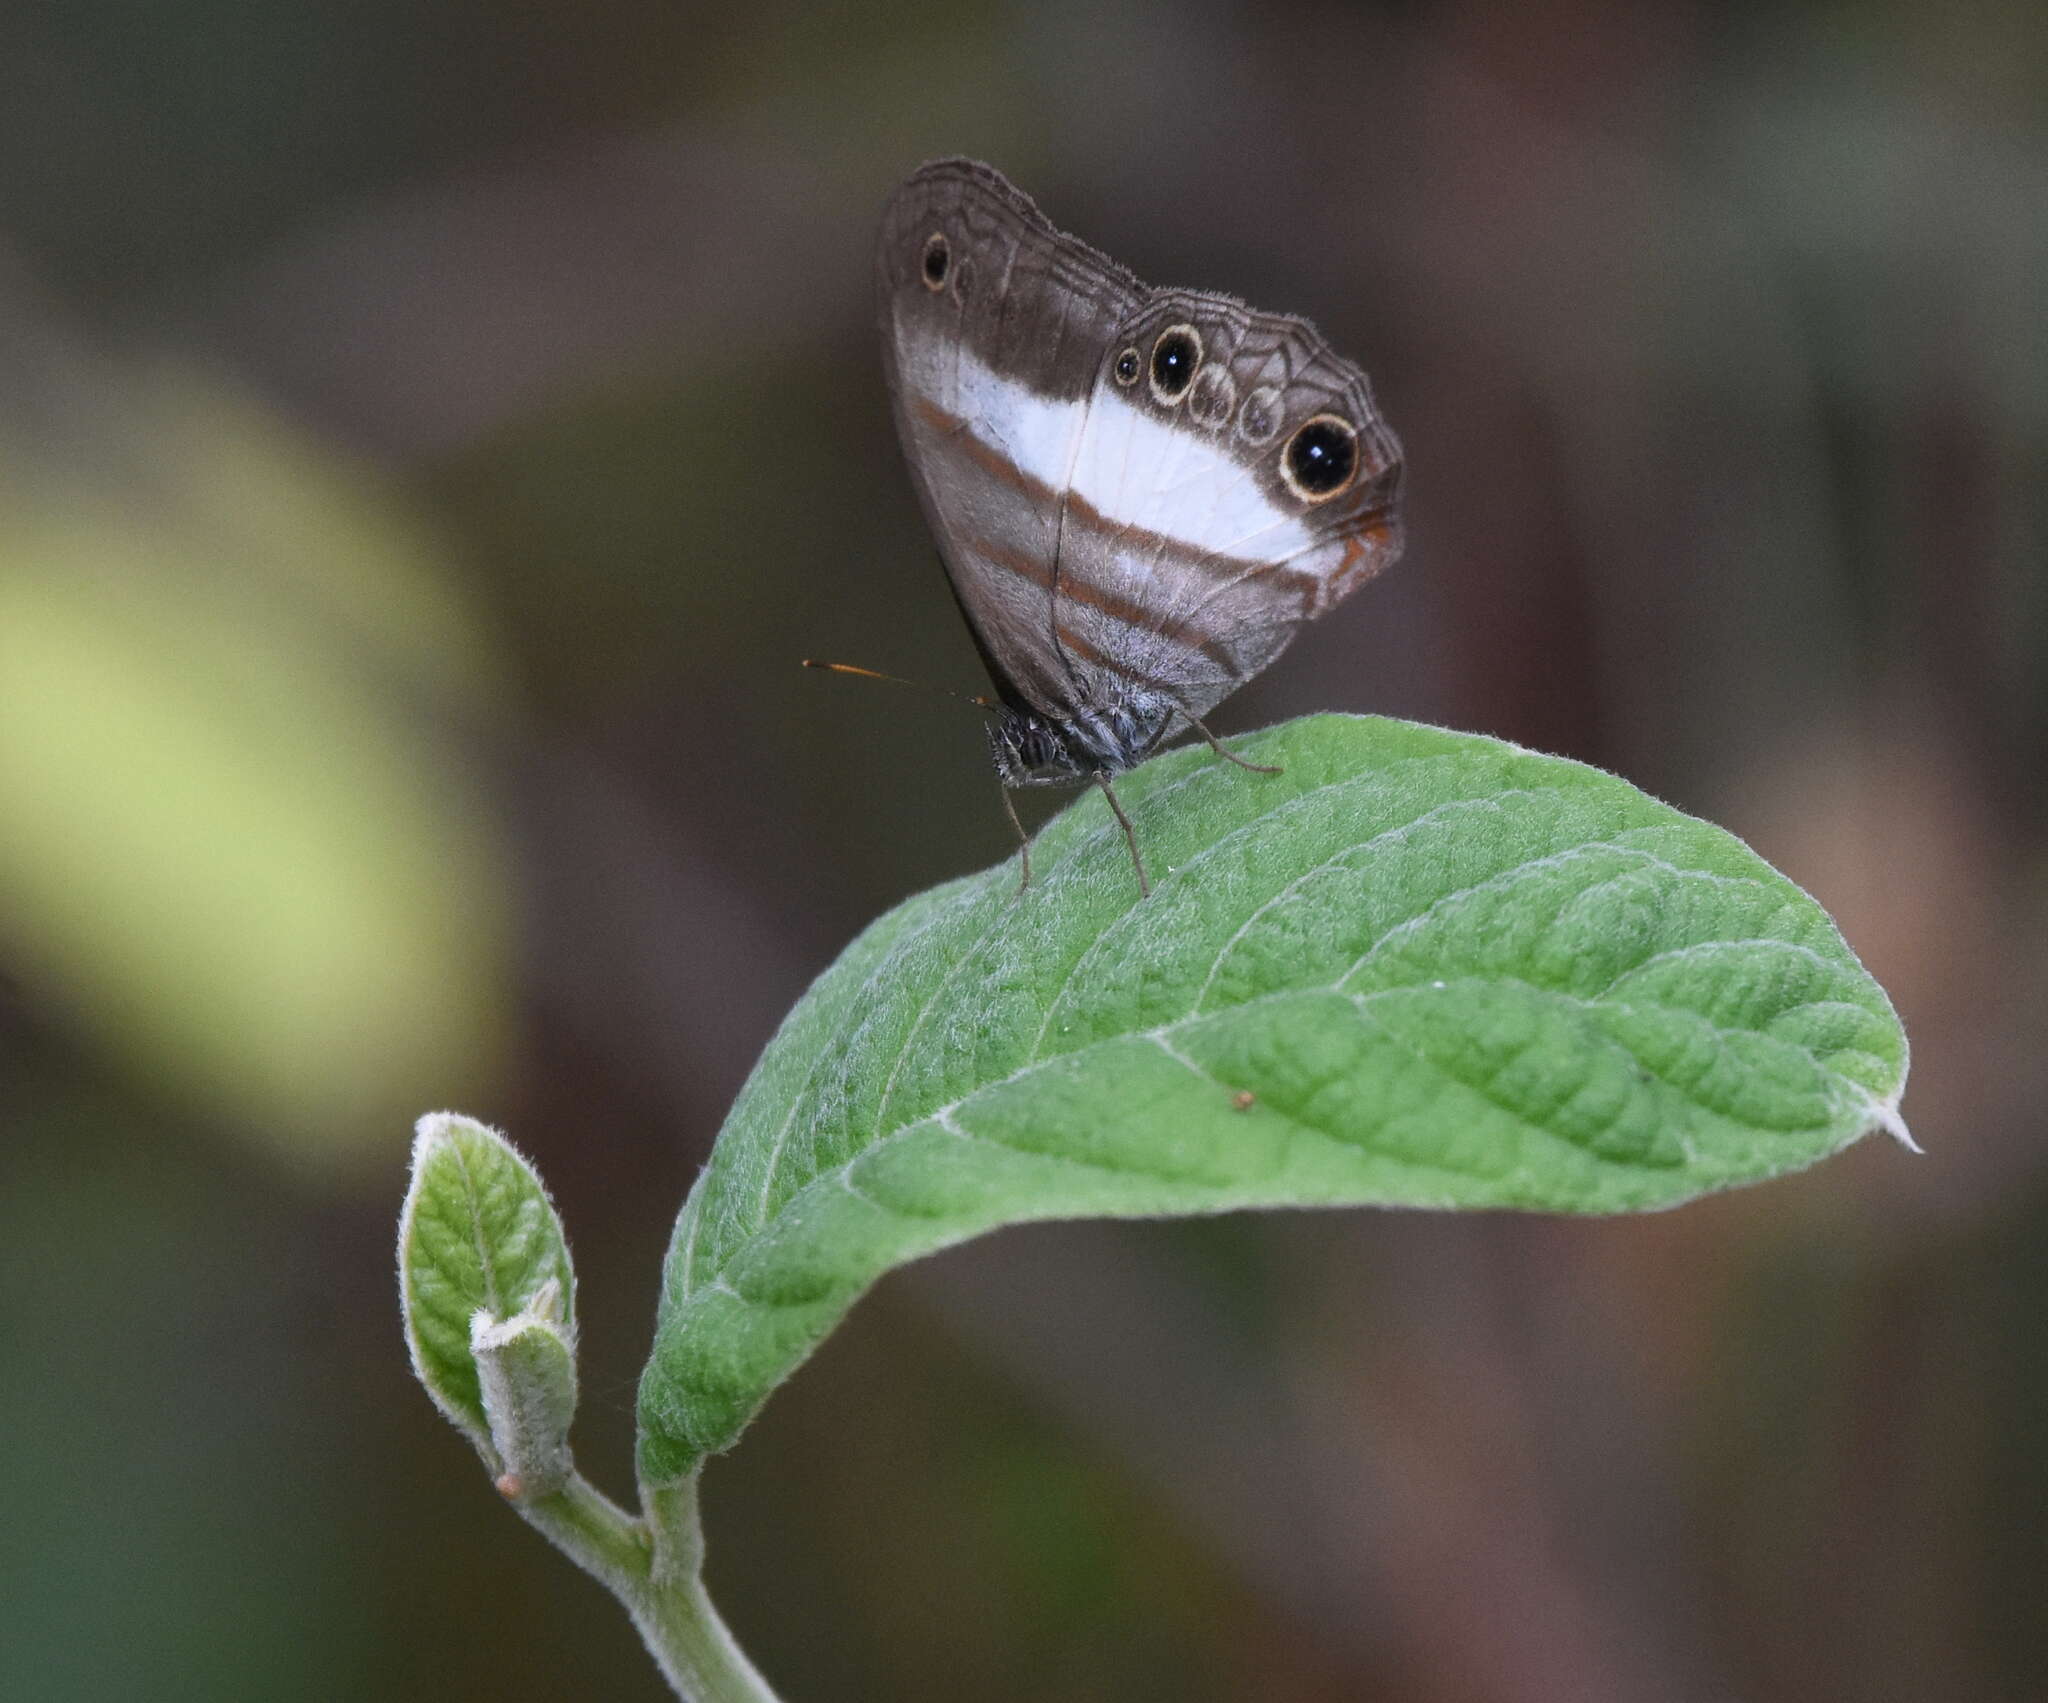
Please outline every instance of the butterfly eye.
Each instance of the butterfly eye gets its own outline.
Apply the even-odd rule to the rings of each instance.
[[[944,233],[934,232],[928,238],[924,246],[922,261],[922,276],[927,288],[935,292],[943,289],[950,270],[950,248]]]
[[[1357,432],[1345,419],[1323,413],[1302,424],[1289,439],[1280,457],[1283,477],[1294,494],[1309,503],[1323,502],[1339,494],[1349,485],[1358,466]]]
[[[1114,376],[1119,385],[1127,387],[1137,381],[1141,368],[1141,357],[1136,347],[1128,347],[1119,353],[1113,367]]]
[[[1202,358],[1202,344],[1193,326],[1183,324],[1169,327],[1160,334],[1153,347],[1150,366],[1150,381],[1153,394],[1162,403],[1170,406],[1178,402],[1192,384]]]

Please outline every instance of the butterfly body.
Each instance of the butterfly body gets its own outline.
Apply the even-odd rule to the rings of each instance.
[[[885,362],[899,435],[957,601],[997,690],[991,749],[1006,787],[1097,780],[1132,766],[1274,660],[1294,634],[1399,555],[1400,448],[1375,409],[1367,379],[1298,317],[1262,313],[1223,295],[1147,288],[1122,266],[1054,227],[997,171],[967,160],[940,160],[913,173],[890,198],[875,267]]]
[[[1135,694],[1102,702],[1086,703],[1055,718],[1032,709],[1002,705],[989,727],[990,747],[1000,781],[1010,787],[1071,784],[1105,773],[1114,774],[1133,766],[1163,739],[1177,712],[1174,703],[1159,694]],[[1105,695],[1116,692],[1113,683],[1103,688]]]

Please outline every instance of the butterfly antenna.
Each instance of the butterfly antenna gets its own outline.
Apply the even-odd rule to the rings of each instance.
[[[998,706],[985,696],[973,696],[855,665],[803,658],[802,667],[894,684],[947,696],[969,704],[989,714],[997,714]]]

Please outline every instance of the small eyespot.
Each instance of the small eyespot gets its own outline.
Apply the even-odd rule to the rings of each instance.
[[[1296,496],[1311,504],[1331,499],[1348,487],[1356,471],[1359,458],[1356,429],[1347,421],[1332,414],[1319,414],[1306,422],[1291,435],[1281,455],[1282,476]]]
[[[1113,372],[1116,382],[1121,386],[1127,387],[1136,382],[1141,370],[1141,357],[1136,347],[1127,347],[1119,353],[1113,367]]]
[[[1224,365],[1205,361],[1188,390],[1187,409],[1190,417],[1206,428],[1218,430],[1229,421],[1236,405],[1236,385]]]
[[[1277,436],[1282,420],[1280,390],[1273,385],[1260,385],[1246,394],[1239,410],[1236,428],[1237,435],[1249,445],[1260,448]]]
[[[1153,346],[1150,365],[1150,387],[1156,399],[1167,406],[1175,405],[1191,386],[1202,359],[1202,345],[1199,335],[1191,325],[1181,324],[1169,327],[1161,333]]]
[[[921,273],[926,287],[936,293],[944,288],[950,269],[950,247],[944,233],[934,232],[927,238],[923,251]]]

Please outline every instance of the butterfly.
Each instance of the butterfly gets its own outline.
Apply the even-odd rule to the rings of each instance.
[[[1056,227],[993,167],[949,158],[914,171],[889,199],[874,261],[884,361],[898,435],[955,597],[995,688],[989,742],[1030,885],[1029,848],[1009,788],[1090,782],[1101,787],[1123,830],[1144,894],[1151,888],[1135,833],[1110,780],[1183,730],[1198,731],[1221,756],[1258,769],[1221,746],[1200,718],[1279,655],[1296,633],[1394,561],[1402,548],[1400,445],[1377,412],[1367,378],[1301,318],[1260,312],[1222,294],[1147,287],[1116,262]]]

